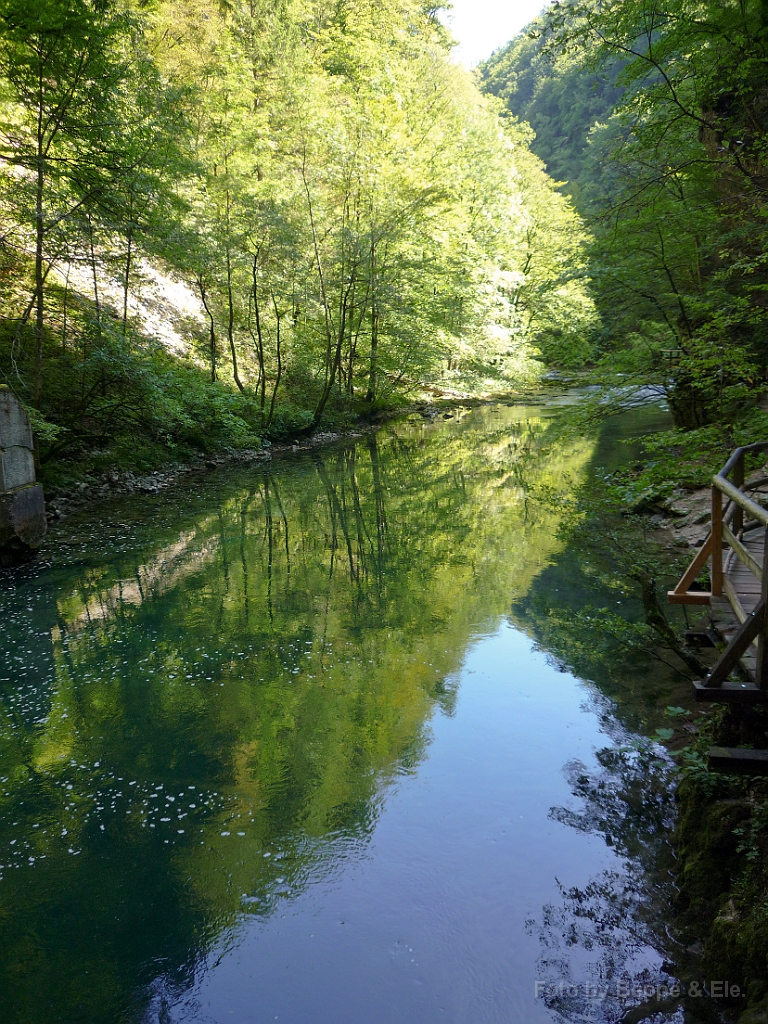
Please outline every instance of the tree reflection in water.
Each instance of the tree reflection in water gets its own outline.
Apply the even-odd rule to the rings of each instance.
[[[665,927],[676,894],[672,878],[673,852],[670,842],[674,821],[674,765],[658,743],[621,733],[604,698],[594,697],[604,705],[603,723],[611,728],[615,745],[595,753],[601,770],[591,773],[578,760],[568,763],[563,770],[580,807],[552,807],[549,818],[585,833],[601,837],[624,862],[623,870],[603,871],[582,887],[559,886],[563,902],[544,906],[541,921],[528,921],[528,932],[538,934],[542,947],[538,993],[558,1022],[606,1024],[722,1022],[722,1018],[713,1002],[703,993],[695,955]],[[657,951],[657,963],[648,966],[648,949]]]
[[[13,577],[0,594],[0,982],[3,1024],[93,1024],[144,1019],[193,985],[213,949],[225,949],[247,916],[269,917],[364,852],[389,789],[421,763],[434,713],[452,713],[458,670],[475,631],[500,621],[511,597],[521,596],[559,547],[555,515],[529,506],[520,452],[538,447],[542,457],[524,466],[551,487],[584,474],[593,441],[548,449],[549,418],[538,409],[481,409],[437,427],[401,423],[387,434],[274,465],[222,471],[157,497],[115,505],[99,519],[77,516],[54,531],[52,558]]]

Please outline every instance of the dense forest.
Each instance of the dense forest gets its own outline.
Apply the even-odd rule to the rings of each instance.
[[[347,3],[162,0],[140,5],[128,0],[49,0],[33,4],[8,0],[0,16],[2,273],[0,371],[34,416],[43,470],[68,461],[98,468],[115,461],[149,464],[195,448],[251,445],[377,411],[426,383],[476,389],[505,386],[540,372],[539,341],[553,334],[580,345],[596,319],[585,276],[582,223],[528,148],[529,130],[506,119],[450,56],[451,41],[432,8],[411,0]]]
[[[766,136],[768,17],[761,3],[558,2],[470,76],[455,61],[438,9],[409,0],[328,4],[197,0],[51,0],[33,5],[5,0],[0,19],[1,96],[0,383],[14,390],[32,414],[45,479],[67,464],[81,472],[121,463],[147,467],[196,449],[244,447],[373,414],[435,386],[480,394],[519,385],[549,368],[593,371],[603,385],[656,386],[668,397],[678,425],[709,449],[753,407],[766,378]]]
[[[587,265],[602,325],[594,336],[595,356],[608,380],[620,373],[625,383],[654,384],[666,393],[679,427],[696,431],[700,442],[740,420],[764,387],[768,362],[768,260],[766,248],[768,205],[768,10],[760,0],[694,3],[685,0],[594,3],[566,0],[553,4],[527,31],[494,54],[480,69],[484,89],[500,98],[516,118],[529,122],[535,133],[533,148],[585,218],[591,235]]]

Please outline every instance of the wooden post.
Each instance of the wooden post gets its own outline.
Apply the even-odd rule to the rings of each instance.
[[[766,616],[759,634],[755,682],[757,688],[763,690],[768,686],[768,616]],[[761,601],[765,602],[768,591],[768,568],[766,564],[766,553],[768,553],[768,526],[764,534],[764,547],[762,569],[761,594]]]
[[[732,475],[732,483],[742,491],[745,476],[744,459],[744,453],[742,452],[734,467]],[[737,504],[734,509],[734,514],[732,524],[733,533],[738,537],[743,529],[744,521],[744,514],[742,509]]]
[[[722,557],[723,521],[722,492],[713,484],[711,499],[711,535],[712,539],[711,558],[711,592],[713,596],[720,596],[723,592],[723,561]]]
[[[764,603],[761,601],[753,612],[748,614],[737,630],[704,682],[697,687],[700,693],[702,684],[705,691],[711,691],[722,686],[754,640],[760,637],[763,633],[766,619]]]

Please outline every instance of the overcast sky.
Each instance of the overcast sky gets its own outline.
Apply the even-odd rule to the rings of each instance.
[[[546,0],[452,0],[453,10],[444,13],[442,17],[460,44],[455,54],[468,68],[473,66],[490,55],[495,50],[506,43],[540,12],[546,4]]]

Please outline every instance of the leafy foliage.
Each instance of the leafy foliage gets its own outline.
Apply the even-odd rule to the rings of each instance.
[[[688,429],[737,420],[763,387],[768,359],[766,344],[766,156],[768,144],[764,69],[768,44],[768,24],[763,3],[695,4],[687,0],[637,0],[601,3],[567,0],[553,4],[546,17],[488,61],[482,70],[485,89],[503,97],[512,114],[532,121],[538,154],[563,177],[595,237],[588,264],[602,321],[600,378],[635,388],[653,382],[667,396],[678,426]]]
[[[578,365],[591,353],[588,337],[596,322],[583,253],[585,233],[577,216],[528,149],[529,133],[506,118],[449,57],[449,40],[433,13],[411,0],[332,6],[301,0],[267,10],[241,0],[225,6],[208,0],[165,0],[138,7],[127,0],[48,0],[32,9],[7,0],[0,26],[0,206],[7,226],[0,241],[4,327],[0,367],[7,383],[60,435],[58,444],[101,443],[116,431],[154,443],[164,432],[173,444],[252,443],[253,431],[272,436],[375,410],[426,382],[482,389],[536,377],[543,358]],[[200,314],[176,325],[187,361],[176,370],[130,316],[147,264],[183,281],[197,296]],[[221,402],[237,409],[234,420],[220,412]],[[225,401],[222,388],[239,392]]]

